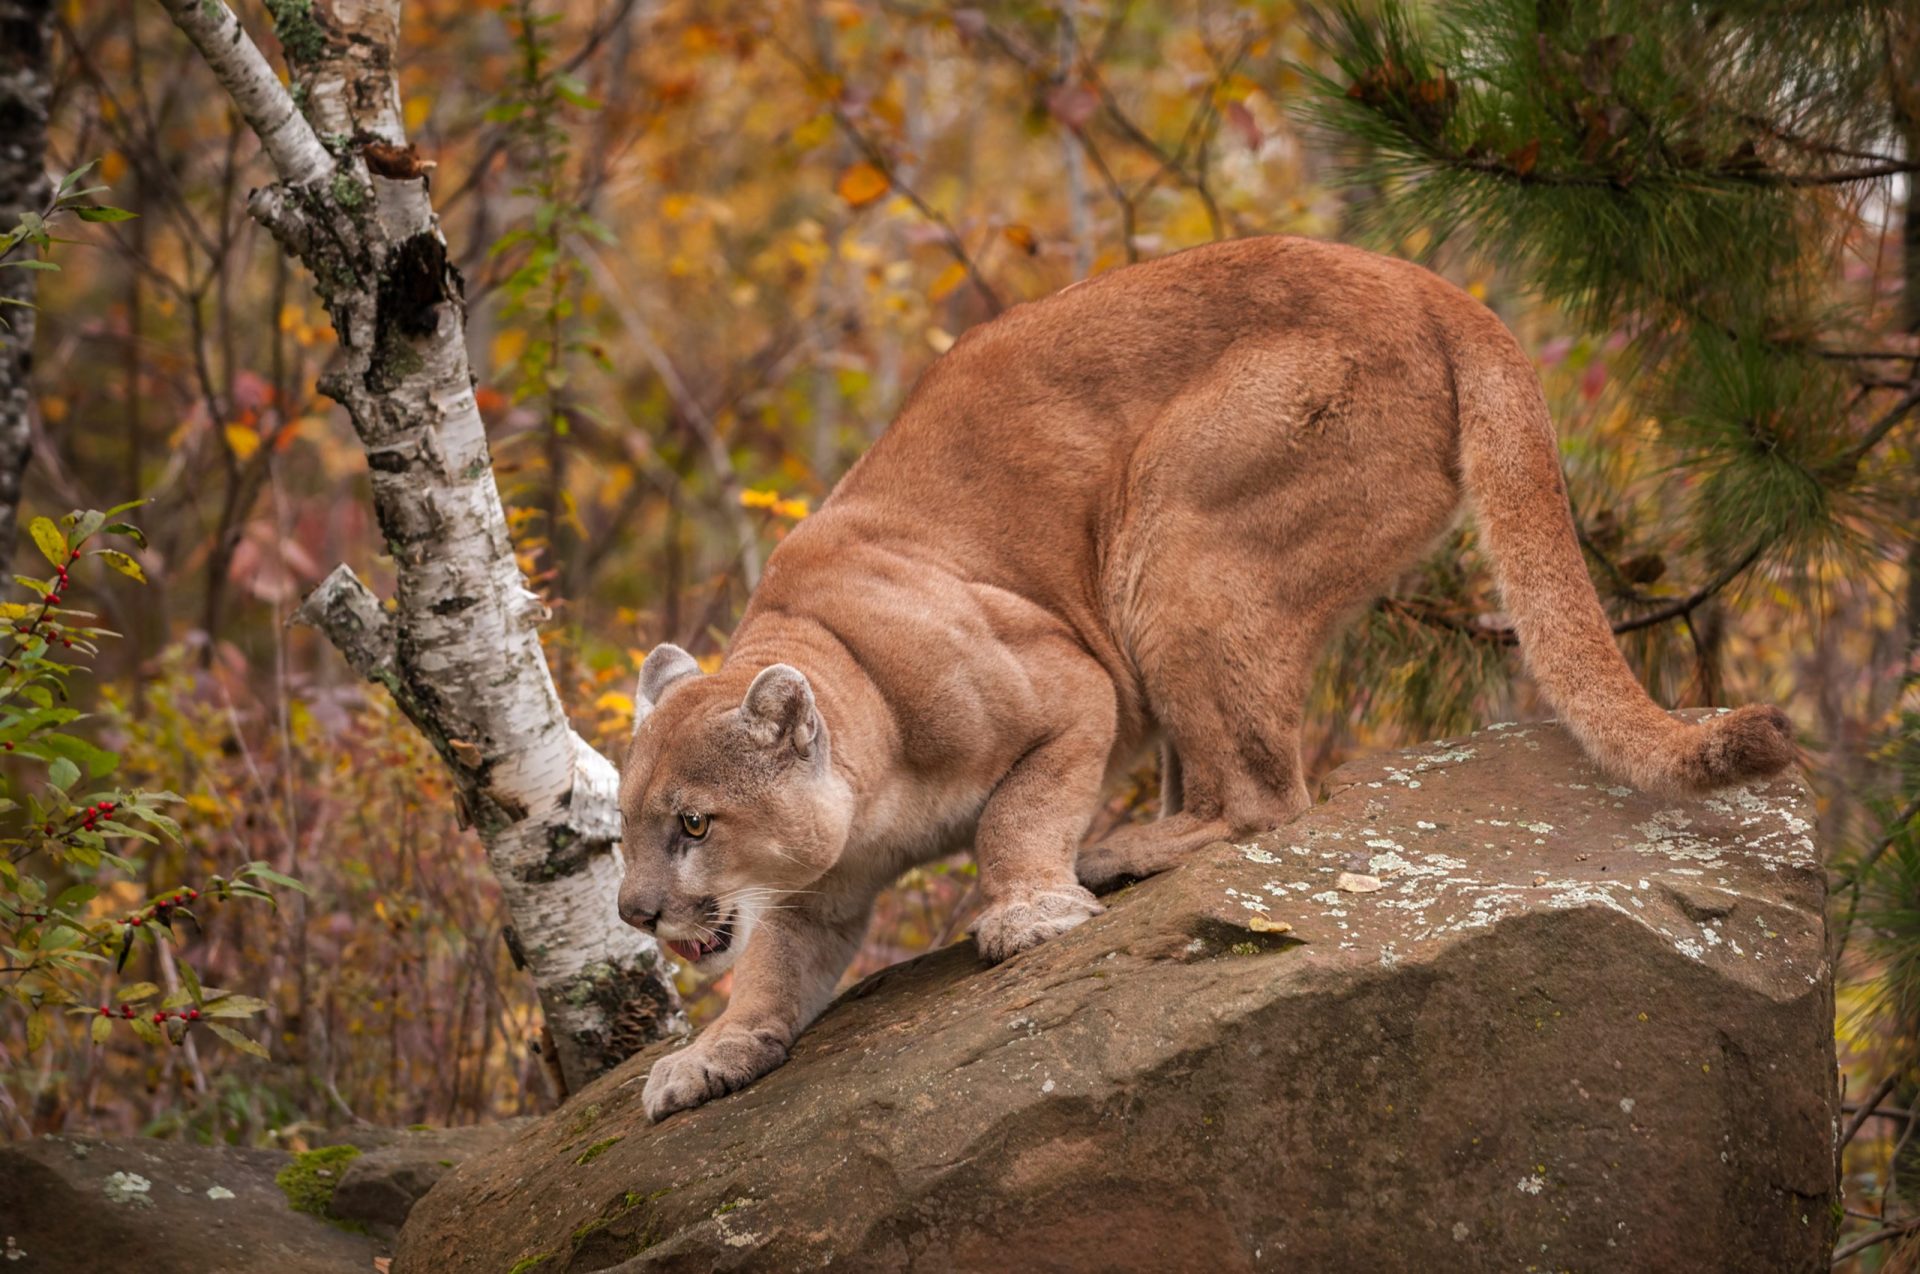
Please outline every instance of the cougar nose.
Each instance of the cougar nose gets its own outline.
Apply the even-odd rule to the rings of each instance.
[[[660,918],[661,906],[658,897],[645,895],[640,890],[631,890],[623,886],[620,892],[618,903],[619,916],[627,923],[639,929],[650,931]]]

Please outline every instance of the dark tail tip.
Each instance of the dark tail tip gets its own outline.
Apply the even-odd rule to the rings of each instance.
[[[1697,745],[1693,750],[1682,777],[1695,788],[1704,790],[1775,776],[1796,762],[1799,755],[1790,718],[1777,706],[1751,705],[1702,722]]]

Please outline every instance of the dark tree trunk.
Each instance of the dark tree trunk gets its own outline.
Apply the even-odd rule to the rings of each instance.
[[[45,171],[50,80],[49,74],[53,0],[0,0],[0,230],[11,230],[25,213],[44,211],[52,190]],[[0,564],[10,560],[31,444],[32,370],[37,272],[26,268],[0,269],[0,296],[18,304],[0,304],[0,376]]]

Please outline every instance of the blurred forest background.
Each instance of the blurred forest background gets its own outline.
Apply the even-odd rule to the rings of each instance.
[[[1840,1060],[1853,1092],[1849,1240],[1907,1223],[1896,1200],[1920,1075],[1920,560],[1913,413],[1920,389],[1920,220],[1908,206],[1920,126],[1920,20],[1892,5],[1462,2],[1313,10],[1278,0],[946,6],[896,0],[407,0],[400,42],[403,110],[466,288],[477,390],[522,566],[554,614],[541,636],[577,730],[617,757],[639,658],[664,639],[715,661],[767,555],[879,433],[923,369],[972,323],[1091,275],[1223,237],[1280,232],[1350,240],[1423,261],[1492,305],[1535,354],[1555,408],[1578,521],[1630,657],[1665,704],[1782,703],[1802,730],[1834,867]],[[339,1122],[462,1124],[549,1106],[536,1000],[503,941],[499,893],[431,747],[314,632],[288,623],[302,596],[342,560],[388,592],[360,445],[317,385],[335,346],[307,277],[246,214],[245,194],[271,179],[254,138],[161,7],[148,0],[63,0],[53,5],[47,170],[78,170],[134,219],[61,220],[38,282],[31,447],[14,569],[33,572],[29,521],[136,500],[138,581],[82,561],[71,594],[116,633],[71,690],[126,788],[177,792],[179,826],[86,904],[109,917],[254,863],[305,888],[198,907],[176,949],[203,981],[259,998],[254,1055],[196,1033],[174,1048],[76,1017],[0,1012],[0,1126],[9,1137],[74,1128],[292,1144]],[[1544,710],[1530,698],[1467,527],[1329,655],[1308,736],[1316,778],[1352,755]],[[884,899],[855,976],[965,934],[972,872],[961,860],[907,876]],[[87,971],[85,983],[180,985],[164,943]],[[290,0],[234,6],[270,54]],[[1105,817],[1144,809],[1158,780],[1145,763]],[[695,1022],[714,1012],[723,983],[680,988]],[[17,797],[43,772],[13,759],[6,780]],[[0,892],[0,936],[26,921]]]

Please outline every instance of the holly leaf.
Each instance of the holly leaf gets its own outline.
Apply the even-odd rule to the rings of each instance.
[[[135,560],[125,553],[117,550],[97,550],[94,554],[118,572],[143,583],[147,581],[143,571]]]
[[[69,560],[70,550],[66,537],[50,519],[45,517],[35,517],[30,524],[30,534],[36,545],[49,562],[58,567],[64,567]]]
[[[265,1047],[255,1040],[234,1029],[215,1022],[207,1022],[208,1027],[219,1037],[235,1047],[248,1054],[264,1060],[270,1060],[270,1055]]]

